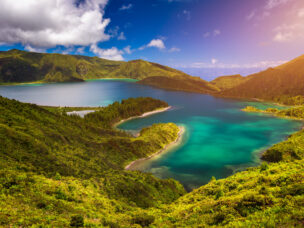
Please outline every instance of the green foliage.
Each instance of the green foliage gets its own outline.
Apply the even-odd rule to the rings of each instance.
[[[132,223],[141,225],[142,227],[146,227],[153,223],[155,219],[154,216],[145,214],[139,214],[141,215],[136,215],[136,217],[132,219]]]
[[[304,216],[303,206],[304,196],[303,185],[304,187],[304,165],[303,160],[291,162],[272,163],[267,165],[267,169],[261,172],[262,167],[251,168],[247,171],[239,172],[227,178],[221,180],[213,181],[180,198],[172,204],[164,207],[161,211],[156,214],[155,226],[180,227],[185,227],[212,226],[210,225],[233,227],[282,227],[301,227]],[[222,197],[214,197],[214,194],[220,194]]]
[[[230,76],[224,76],[218,77],[212,81],[210,83],[214,85],[219,88],[219,89],[223,91],[224,90],[230,89],[239,85],[249,79],[245,78],[247,77],[243,77],[240,75],[232,75]]]
[[[235,83],[235,84],[232,88],[221,91],[218,95],[227,97],[248,98],[260,99],[269,101],[273,101],[289,105],[304,105],[304,89],[303,91],[304,76],[303,71],[304,73],[304,56],[301,56],[280,66],[274,68],[270,68],[264,71],[244,77],[243,82],[237,85],[238,78],[231,79],[230,84]]]
[[[295,107],[279,110],[275,108],[268,108],[265,110],[261,110],[255,107],[251,106],[247,106],[246,108],[242,109],[242,111],[250,112],[254,112],[267,113],[274,115],[278,117],[284,117],[298,119],[304,119],[304,106]]]
[[[151,98],[144,98],[140,97],[138,98],[130,98],[126,100],[122,100],[121,103],[115,102],[107,107],[106,109],[101,109],[95,112],[87,114],[84,118],[85,121],[93,124],[97,124],[101,127],[106,128],[112,128],[113,124],[117,123],[121,120],[131,118],[129,117],[139,116],[147,112],[162,108],[168,107],[168,104],[165,102]]]
[[[76,216],[72,216],[71,219],[70,226],[73,227],[83,227],[84,225],[84,220],[83,216],[79,215],[74,215]]]
[[[174,123],[156,124],[141,130],[140,136],[134,137],[111,127],[116,121],[167,106],[165,103],[149,98],[128,99],[105,108],[98,108],[96,113],[85,118],[64,114],[69,108],[40,107],[36,105],[26,104],[0,97],[0,226],[37,227],[141,227],[200,227],[216,226],[239,227],[301,227],[304,220],[304,150],[304,129],[292,135],[285,141],[273,146],[262,156],[273,163],[263,163],[258,167],[248,169],[221,180],[212,179],[209,183],[187,194],[181,185],[175,180],[160,180],[152,175],[135,171],[124,171],[124,166],[133,160],[153,154],[177,138],[179,129]]]
[[[286,95],[282,95],[284,96],[276,97],[275,96],[274,101],[280,103],[287,105],[304,105],[304,96],[302,95],[294,96]]]
[[[261,112],[261,110],[260,110],[255,107],[251,106],[248,106],[243,109],[242,110],[242,111],[249,112]]]
[[[86,218],[86,226],[130,227],[133,223],[134,214],[142,214],[143,208],[158,207],[165,203],[170,203],[185,193],[184,187],[174,180],[160,180],[149,174],[122,170],[125,165],[136,159],[148,156],[158,151],[177,138],[179,129],[174,123],[162,124],[156,124],[141,131],[137,138],[110,127],[105,128],[107,120],[113,124],[123,118],[127,118],[160,108],[169,106],[164,102],[148,98],[129,99],[104,108],[97,108],[98,112],[88,118],[66,115],[64,111],[72,109],[49,107],[45,108],[0,97],[0,211],[0,226],[39,226],[62,227],[72,226],[79,227],[83,226],[83,218]],[[151,216],[147,215],[140,220],[135,220],[143,224],[152,223]],[[108,117],[102,120],[100,116],[104,115]],[[96,118],[100,121],[97,125]]]
[[[141,79],[154,76],[181,77],[179,76],[188,77],[188,75],[180,71],[161,65],[141,60],[129,61],[130,62],[114,61],[93,57],[74,55],[51,54],[45,53],[34,53],[17,50],[12,50],[5,52],[0,52],[0,83],[19,82],[33,82],[37,81],[52,82],[78,82],[87,79],[112,78],[126,78]]]
[[[218,91],[218,88],[215,86],[206,81],[199,78],[193,77],[187,76],[189,77],[177,77],[171,78],[173,77],[159,76],[155,76],[153,77],[149,77],[142,80],[136,83],[153,86],[157,87],[172,90],[191,92],[202,93],[212,93]]]
[[[261,172],[262,171],[265,171],[269,168],[267,163],[265,162],[263,162],[260,167]]]

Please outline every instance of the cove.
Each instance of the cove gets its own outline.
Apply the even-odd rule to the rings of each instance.
[[[287,119],[281,119],[257,113],[246,113],[239,110],[248,105],[253,105],[260,108],[273,106],[271,104],[241,101],[237,100],[218,98],[207,95],[163,90],[137,84],[129,80],[95,80],[78,83],[29,84],[6,86],[0,86],[0,95],[24,102],[35,103],[41,105],[64,106],[104,106],[119,100],[131,97],[147,96],[167,101],[172,108],[168,111],[145,117],[124,122],[119,128],[132,131],[137,131],[146,126],[156,123],[174,122],[185,127],[186,131],[180,145],[171,150],[141,164],[138,169],[145,172],[149,172],[160,178],[173,178],[178,180],[189,190],[207,183],[212,177],[221,178],[227,177],[234,172],[259,163],[258,157],[259,153],[274,144],[284,140],[287,136],[301,128],[303,122]]]

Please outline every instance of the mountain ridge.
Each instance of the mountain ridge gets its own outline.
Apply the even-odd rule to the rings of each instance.
[[[183,72],[166,66],[155,63],[149,62],[142,60],[133,60],[128,62],[120,61],[114,61],[95,57],[91,57],[79,55],[66,55],[54,53],[39,53],[23,51],[15,49],[11,49],[13,50],[0,52],[0,82],[4,83],[15,82],[29,82],[42,81],[51,82],[74,81],[80,81],[88,79],[111,78],[124,78],[141,79],[152,76],[181,77],[185,77],[190,76]]]

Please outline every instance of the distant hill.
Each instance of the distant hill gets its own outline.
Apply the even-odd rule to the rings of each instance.
[[[14,49],[6,52],[0,52],[0,83],[19,82],[28,82],[41,81],[52,82],[75,81],[81,81],[87,79],[112,78],[125,78],[142,79],[147,77],[156,76],[176,77],[177,76],[189,76],[182,72],[162,65],[141,60],[136,60],[128,62],[120,61],[114,61],[103,59],[96,57],[92,57],[76,55],[51,54],[43,53],[36,53],[17,50]]]
[[[203,93],[205,94],[217,92],[220,90],[217,87],[202,79],[188,76],[189,77],[175,77],[173,78],[158,76],[154,77],[149,77],[142,80],[136,83],[154,86],[160,88],[173,90],[190,92]]]
[[[299,101],[302,96],[304,96],[304,56],[301,56],[289,62],[275,68],[270,68],[264,71],[254,74],[248,76],[244,78],[243,82],[237,85],[239,82],[239,77],[234,78],[230,83],[230,85],[235,84],[236,86],[222,90],[218,95],[225,96],[243,98],[253,98],[279,102],[287,104],[292,104]]]
[[[149,77],[159,76],[172,77],[188,77],[190,76],[181,71],[165,66],[159,64],[146,61],[142,60],[133,60],[131,61],[122,63],[114,71],[110,73],[110,77],[118,77],[122,76],[130,78],[139,79],[143,79]]]
[[[229,76],[222,76],[215,79],[210,82],[212,84],[217,87],[221,90],[224,90],[229,89],[235,87],[239,85],[247,80],[247,78],[240,75],[233,75]]]

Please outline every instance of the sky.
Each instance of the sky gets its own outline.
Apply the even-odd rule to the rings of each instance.
[[[0,0],[0,50],[4,51],[15,48],[23,50],[39,52],[88,55],[115,60],[125,60],[142,59],[170,66],[182,70],[195,76],[199,76],[208,80],[216,76],[240,73],[246,75],[281,64],[296,57],[304,54],[304,0],[155,0],[24,0],[20,1]]]

